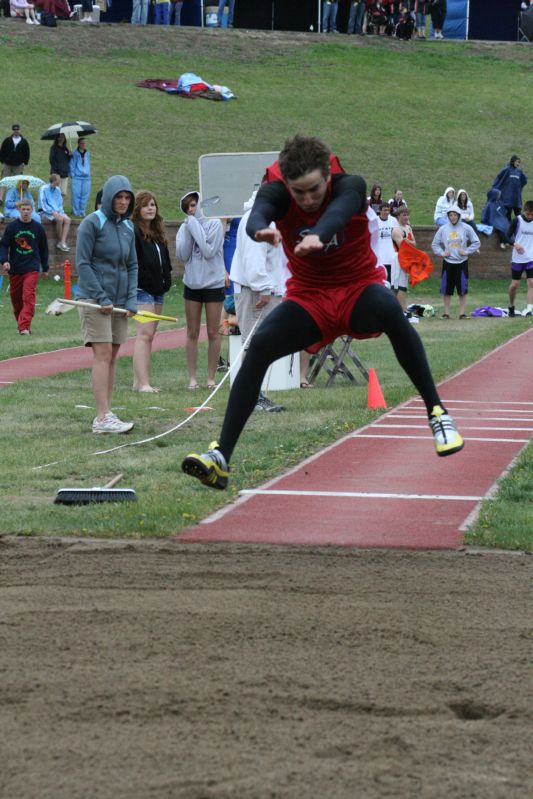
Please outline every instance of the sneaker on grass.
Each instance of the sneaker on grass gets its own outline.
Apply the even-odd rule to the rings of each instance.
[[[261,411],[277,413],[285,410],[284,406],[276,404],[273,402],[261,392],[259,395],[257,402],[254,409],[256,411]]]
[[[129,432],[134,426],[134,422],[122,422],[113,412],[108,412],[103,420],[99,421],[97,417],[93,420],[92,429],[92,433],[106,433],[117,434]]]
[[[433,434],[435,443],[436,451],[439,456],[446,456],[459,451],[464,447],[464,443],[456,428],[452,417],[439,405],[433,407],[429,420],[429,424]]]
[[[192,453],[185,457],[182,463],[182,471],[187,474],[196,478],[206,486],[217,489],[222,490],[227,487],[229,474],[229,467],[222,453],[218,448],[218,442],[215,441],[211,443],[207,452],[200,454]]]

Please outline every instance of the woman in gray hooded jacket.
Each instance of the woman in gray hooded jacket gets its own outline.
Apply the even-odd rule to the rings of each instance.
[[[78,275],[78,298],[100,306],[97,310],[79,308],[83,339],[86,346],[91,346],[93,351],[92,384],[97,413],[92,428],[94,433],[126,433],[134,427],[133,423],[120,421],[111,410],[112,394],[119,346],[127,339],[127,318],[134,315],[137,310],[137,261],[134,230],[129,218],[134,206],[134,195],[128,179],[123,176],[117,175],[108,179],[103,188],[101,208],[83,219],[78,231],[76,250],[76,263]],[[125,309],[128,313],[112,313],[115,307]]]

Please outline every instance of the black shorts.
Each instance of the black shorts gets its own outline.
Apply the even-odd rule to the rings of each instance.
[[[213,289],[192,289],[184,285],[184,290],[183,295],[184,299],[200,303],[207,303],[218,302],[223,303],[225,298],[225,292],[224,287]]]
[[[512,280],[521,280],[522,274],[525,272],[527,279],[533,278],[533,260],[525,263],[518,263],[513,261],[511,265],[511,276]]]
[[[451,297],[456,289],[458,295],[461,296],[468,294],[468,260],[461,263],[452,263],[443,259],[442,269],[440,293]]]

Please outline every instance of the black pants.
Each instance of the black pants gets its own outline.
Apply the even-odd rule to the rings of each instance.
[[[296,303],[289,300],[280,304],[261,324],[252,338],[245,358],[231,389],[219,443],[220,449],[228,462],[243,429],[255,406],[264,377],[271,363],[287,355],[303,350],[321,340],[320,330],[308,312]],[[429,413],[440,402],[421,340],[404,315],[401,306],[391,291],[380,285],[372,284],[363,291],[355,305],[350,318],[350,328],[355,333],[369,333],[382,332],[387,335],[393,347],[397,359],[419,392]]]

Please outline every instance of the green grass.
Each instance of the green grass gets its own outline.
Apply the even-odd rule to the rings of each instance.
[[[240,488],[250,488],[284,470],[347,432],[372,420],[377,415],[366,408],[366,385],[352,387],[343,381],[326,390],[323,377],[311,392],[291,391],[271,394],[287,407],[287,412],[273,417],[253,414],[236,452],[229,492],[211,492],[181,474],[179,466],[184,453],[202,448],[218,435],[227,399],[227,383],[210,404],[212,408],[170,435],[146,445],[123,448],[109,455],[93,455],[96,451],[154,436],[171,428],[188,416],[185,409],[207,398],[207,388],[193,394],[188,391],[184,350],[155,353],[153,360],[153,382],[163,388],[160,395],[140,395],[131,391],[131,358],[120,359],[113,404],[123,418],[135,420],[136,427],[131,437],[101,438],[92,435],[89,428],[94,414],[89,370],[20,382],[1,391],[3,423],[0,432],[0,445],[3,456],[3,509],[0,533],[120,537],[162,537],[175,534],[236,496]],[[428,352],[435,378],[441,380],[529,326],[528,320],[480,320],[444,322],[437,318],[423,321],[418,326]],[[13,339],[12,354],[25,352],[26,341],[36,351],[53,349],[56,345],[56,325],[63,325],[62,344],[79,344],[79,328],[76,312],[59,317],[46,317],[39,310],[30,342],[14,334],[14,324],[4,305],[0,319],[0,334],[4,343]],[[414,394],[409,381],[397,365],[387,340],[359,341],[356,349],[365,365],[375,367],[388,405],[393,406]],[[123,487],[134,487],[139,502],[78,508],[57,506],[51,502],[60,487],[103,485],[118,472],[124,472]],[[505,494],[503,515],[517,520],[509,538],[504,524],[478,523],[470,540],[477,544],[486,540],[493,546],[526,546],[528,539],[526,486],[515,497]],[[506,290],[503,282],[473,281],[471,305],[489,304],[494,296]],[[413,300],[432,303],[440,311],[436,279],[413,294]],[[167,310],[181,314],[180,291],[173,287]],[[41,282],[42,306],[56,293],[50,283]],[[489,503],[491,515],[497,513],[499,501]],[[199,355],[205,366],[205,344]],[[57,465],[34,469],[57,461]]]
[[[123,24],[88,29],[63,23],[52,32],[0,20],[0,68],[7,77],[2,86],[3,125],[19,120],[32,146],[31,173],[47,176],[49,143],[39,141],[40,132],[63,117],[93,121],[100,132],[90,139],[94,195],[109,174],[126,173],[135,189],[152,188],[167,219],[177,218],[178,197],[198,184],[197,159],[203,153],[277,149],[294,132],[320,135],[330,143],[348,170],[361,173],[369,184],[381,182],[386,196],[401,186],[411,207],[413,224],[431,223],[435,201],[447,184],[464,187],[471,193],[478,214],[492,179],[514,151],[521,155],[527,173],[530,132],[531,63],[526,47],[445,42],[424,44],[338,37],[333,44],[312,36],[150,28],[139,30]],[[308,392],[281,392],[277,397],[288,409],[275,419],[253,416],[238,447],[229,493],[212,493],[182,476],[178,466],[184,453],[203,447],[218,434],[227,398],[226,386],[215,396],[211,410],[160,441],[102,457],[90,454],[117,441],[96,439],[90,432],[93,402],[88,370],[23,382],[1,390],[2,423],[1,431],[3,510],[0,533],[117,536],[167,536],[200,519],[236,495],[240,488],[256,485],[374,417],[366,408],[366,388],[337,385]],[[208,392],[187,392],[184,351],[157,353],[154,358],[154,382],[164,389],[157,398],[131,393],[131,360],[120,360],[114,405],[137,425],[128,442],[166,431],[188,415],[184,409],[206,397]],[[441,380],[530,325],[528,319],[443,322],[435,318],[419,325],[436,379]],[[500,497],[484,506],[478,523],[466,538],[471,543],[531,549],[531,446],[502,486]],[[77,345],[80,341],[77,313],[48,318],[41,312],[62,287],[41,281],[38,313],[30,340],[16,335],[5,282],[0,294],[1,358]],[[190,70],[233,89],[239,99],[225,103],[190,101],[135,87],[145,77],[173,77]],[[119,471],[125,471],[123,485],[136,488],[138,503],[69,509],[51,504],[59,487],[102,485]],[[387,341],[380,339],[356,345],[364,364],[375,367],[389,406],[413,396],[412,387],[395,362]],[[507,281],[473,281],[468,308],[488,304],[506,305]],[[435,277],[409,296],[442,308]],[[180,289],[174,287],[164,308],[184,321]],[[37,471],[32,467],[60,460],[59,464]]]
[[[407,43],[374,39],[355,46],[353,37],[339,37],[330,45],[302,35],[279,54],[267,34],[258,39],[234,32],[160,29],[132,30],[131,26],[108,26],[84,31],[64,23],[54,32],[38,30],[20,33],[16,25],[0,22],[0,32],[9,30],[0,50],[0,68],[11,77],[2,84],[3,106],[19,119],[21,90],[24,97],[23,131],[32,144],[31,170],[44,178],[48,173],[48,143],[39,141],[40,132],[62,117],[87,119],[97,126],[99,135],[89,138],[93,174],[92,197],[111,173],[126,173],[135,189],[148,188],[156,191],[165,218],[178,218],[178,198],[187,190],[198,185],[197,160],[202,153],[277,150],[286,137],[298,131],[323,136],[339,155],[346,169],[362,174],[370,185],[380,181],[388,198],[400,186],[411,206],[413,224],[431,223],[436,199],[449,184],[468,189],[478,214],[493,179],[514,151],[522,155],[527,172],[527,146],[530,136],[531,63],[509,59],[509,46],[480,48],[470,44],[446,42]],[[135,86],[138,80],[148,77],[176,77],[192,68],[210,82],[227,84],[239,99],[228,102],[191,101]],[[38,75],[40,80],[15,79],[19,76]],[[515,48],[518,60],[524,49]]]

